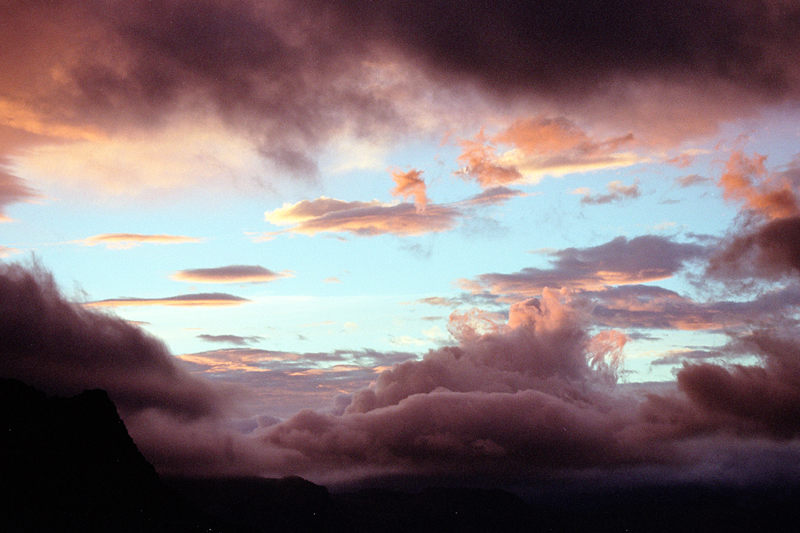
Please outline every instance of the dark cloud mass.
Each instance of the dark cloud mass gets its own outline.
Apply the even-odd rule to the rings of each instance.
[[[768,97],[797,96],[798,70],[793,58],[800,52],[794,34],[800,20],[800,7],[790,2],[736,1],[721,4],[708,0],[643,2],[615,0],[594,3],[549,1],[534,4],[515,2],[429,2],[423,6],[401,2],[335,2],[330,9],[342,23],[364,29],[371,36],[423,57],[433,71],[470,78],[496,89],[528,91],[532,89],[554,94],[560,91],[568,96],[595,91],[621,77],[691,78],[702,83],[713,79],[728,82],[748,93],[756,93]]]
[[[591,3],[548,0],[534,4],[515,2],[380,2],[307,2],[301,6],[281,0],[229,2],[210,0],[98,1],[6,2],[0,10],[4,30],[0,39],[0,65],[6,75],[0,85],[2,104],[14,110],[9,123],[29,133],[46,132],[71,139],[116,133],[123,127],[151,128],[184,111],[215,114],[256,141],[263,156],[282,168],[304,177],[316,174],[316,149],[337,132],[346,131],[357,134],[407,131],[410,124],[400,102],[425,92],[418,84],[380,76],[381,65],[397,64],[426,83],[456,91],[476,85],[489,94],[536,96],[584,107],[587,97],[631,99],[630,120],[644,126],[655,112],[637,95],[642,84],[676,87],[692,97],[680,99],[685,110],[673,109],[679,134],[710,130],[696,121],[729,118],[734,111],[726,102],[737,101],[735,113],[745,113],[756,105],[800,96],[796,31],[800,21],[800,6],[783,1],[735,1],[722,4],[710,0],[642,2],[619,0]],[[716,105],[705,97],[710,83],[722,84]],[[686,114],[704,105],[709,119]]]
[[[38,267],[29,270],[14,264],[0,266],[0,372],[3,377],[19,379],[50,393],[70,395],[91,388],[104,388],[124,413],[154,408],[176,416],[194,418],[214,413],[223,402],[219,392],[210,383],[194,378],[174,360],[161,342],[121,319],[84,308],[62,298],[51,276]]]

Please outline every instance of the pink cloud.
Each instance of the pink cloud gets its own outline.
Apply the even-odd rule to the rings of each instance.
[[[273,271],[260,266],[250,265],[232,265],[222,267],[181,270],[172,275],[172,279],[189,282],[202,283],[262,283],[274,281],[278,279],[293,275],[288,271],[278,272]]]
[[[768,173],[765,166],[766,156],[756,154],[752,158],[748,158],[742,152],[736,151],[731,156],[719,181],[720,188],[722,187],[725,200],[741,202],[746,208],[771,219],[797,216],[800,212],[798,205],[798,199],[795,190],[800,182],[796,173],[787,172],[781,173]]]
[[[423,171],[415,170],[411,170],[404,173],[399,171],[391,173],[396,186],[391,192],[393,196],[398,196],[407,199],[410,197],[414,199],[414,203],[419,211],[424,211],[429,200],[427,196],[425,181],[421,177]]]
[[[114,233],[112,234],[101,234],[88,237],[77,242],[86,246],[92,246],[103,245],[110,249],[129,249],[144,244],[169,244],[192,243],[202,242],[202,239],[192,237],[175,235],[153,234]]]
[[[0,158],[0,223],[9,221],[10,220],[4,212],[5,207],[11,204],[23,201],[28,201],[38,196],[32,189],[25,185],[24,181],[17,177],[3,170],[2,158]]]
[[[619,151],[624,146],[632,143],[634,137],[630,134],[601,141],[592,139],[572,122],[563,117],[550,118],[537,117],[524,120],[518,120],[505,130],[489,139],[482,130],[473,140],[461,140],[462,152],[458,159],[464,166],[459,173],[463,176],[474,179],[484,188],[500,186],[520,182],[536,182],[546,175],[558,176],[575,172],[581,172],[632,165],[640,159],[632,153]],[[499,147],[504,145],[510,148],[501,152]]]
[[[425,233],[447,231],[454,227],[460,215],[459,211],[451,207],[433,204],[427,206],[424,212],[419,211],[414,204],[404,203],[395,205],[385,204],[376,201],[368,202],[349,202],[322,197],[315,200],[304,200],[294,204],[286,204],[282,207],[266,213],[265,217],[268,222],[277,225],[287,225],[292,226],[285,231],[309,235],[325,232],[339,233],[344,232],[367,236],[384,234],[409,235],[420,235]]]
[[[168,306],[221,306],[238,305],[250,301],[244,298],[224,293],[194,293],[161,298],[140,298],[130,297],[111,299],[107,299],[89,302],[83,305],[90,307],[104,307],[137,306],[159,305]]]

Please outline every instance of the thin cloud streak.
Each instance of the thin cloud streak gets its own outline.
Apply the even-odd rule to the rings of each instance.
[[[250,301],[248,299],[225,293],[194,293],[161,298],[140,298],[130,297],[111,299],[107,299],[88,302],[84,305],[88,307],[111,307],[134,306],[144,306],[155,305],[184,307],[223,306],[239,305]]]
[[[96,246],[100,245],[104,246],[108,249],[129,249],[144,244],[158,244],[162,245],[171,244],[194,243],[204,242],[201,238],[176,235],[156,234],[116,233],[94,235],[74,242],[86,246]]]

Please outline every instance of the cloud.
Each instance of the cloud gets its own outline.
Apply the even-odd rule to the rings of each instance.
[[[202,334],[197,336],[197,338],[209,342],[230,344],[240,346],[246,345],[263,340],[263,337],[257,336],[220,335],[216,335]]]
[[[523,162],[536,170],[557,173],[575,163],[574,157],[553,165],[530,159],[531,138],[542,146],[570,143],[579,151],[578,169],[594,156],[598,165],[631,163],[603,144],[623,137],[612,136],[586,140],[562,117],[581,113],[618,130],[675,142],[712,131],[720,121],[755,112],[760,106],[797,100],[800,76],[793,60],[800,48],[792,36],[797,8],[780,2],[729,2],[721,8],[709,0],[684,4],[665,0],[652,7],[619,0],[590,8],[548,0],[536,8],[507,1],[488,7],[475,1],[438,3],[424,8],[402,4],[363,2],[310,2],[300,10],[290,2],[133,1],[104,6],[91,2],[76,7],[66,2],[4,5],[0,17],[9,24],[0,41],[0,49],[18,51],[2,56],[1,113],[3,125],[35,135],[49,134],[47,149],[19,155],[19,169],[62,168],[70,179],[80,180],[83,171],[112,191],[127,194],[144,186],[159,190],[193,183],[192,171],[202,171],[207,157],[227,170],[223,181],[239,174],[238,157],[269,162],[272,168],[304,180],[316,175],[320,147],[345,135],[360,139],[391,134],[406,138],[464,117],[467,109],[482,119],[515,101],[553,109],[553,118],[523,120],[508,130],[504,141],[519,143],[522,159],[498,163],[490,153],[485,165],[470,165],[486,184],[507,184],[525,174]],[[246,142],[235,150],[197,149],[206,127],[194,125],[182,172],[140,172],[116,163],[137,181],[98,175],[95,164],[134,160],[151,170],[170,169],[170,161],[147,136],[183,138],[173,124],[195,117],[211,117],[219,141],[238,137]],[[159,155],[152,167],[142,155]],[[54,141],[69,141],[60,153]],[[601,9],[604,25],[596,25]]]
[[[424,212],[426,206],[429,201],[426,190],[426,185],[424,181],[421,177],[423,171],[415,170],[411,170],[407,172],[392,172],[392,177],[397,186],[390,192],[394,196],[398,196],[404,199],[413,198],[415,205],[419,211]]]
[[[608,285],[635,284],[669,278],[682,269],[686,262],[703,257],[706,253],[704,247],[696,244],[676,242],[661,236],[646,235],[628,239],[621,236],[601,245],[587,248],[569,248],[547,254],[551,257],[552,268],[546,269],[529,267],[512,274],[493,273],[480,275],[476,281],[463,283],[467,287],[476,290],[486,289],[493,294],[515,299],[539,295],[545,287],[555,288],[566,287],[577,289],[598,289]]]
[[[796,161],[794,166],[788,171],[777,173],[768,173],[765,166],[766,156],[756,154],[752,157],[745,156],[742,152],[736,151],[731,156],[719,181],[725,199],[743,203],[746,208],[769,219],[783,218],[800,214],[796,190],[800,183],[800,162]]]
[[[529,196],[527,194],[515,189],[511,189],[504,187],[493,187],[487,189],[476,195],[466,200],[462,201],[463,204],[470,205],[494,205],[501,204],[515,197],[522,196]]]
[[[390,233],[403,236],[418,235],[434,232],[447,231],[455,226],[460,214],[455,208],[433,204],[427,206],[424,212],[420,212],[414,204],[404,203],[392,205],[376,201],[366,202],[354,201],[350,202],[324,197],[313,200],[305,200],[292,204],[285,204],[280,208],[265,213],[265,219],[272,224],[292,226],[285,231],[309,235],[325,232],[339,233],[346,232],[364,236],[371,236]]]
[[[695,174],[691,174],[677,178],[676,182],[679,186],[683,188],[706,183],[713,181],[709,178],[705,177]]]
[[[731,426],[743,432],[751,434],[765,434],[784,439],[796,437],[800,432],[800,353],[800,342],[796,331],[791,332],[790,336],[767,329],[761,329],[739,339],[745,349],[749,349],[763,358],[763,365],[737,365],[685,364],[677,376],[678,386],[692,401],[702,414],[711,418],[719,425]]]
[[[292,275],[289,271],[275,272],[261,266],[249,265],[232,265],[222,267],[181,270],[172,275],[172,279],[183,281],[201,283],[264,283],[274,281],[278,279],[291,276]]]
[[[546,176],[559,176],[576,172],[581,172],[632,165],[640,160],[634,153],[618,151],[621,147],[634,141],[632,134],[600,141],[594,140],[576,125],[564,117],[549,118],[537,117],[517,121],[508,128],[490,139],[481,131],[474,139],[461,141],[462,152],[457,159],[464,165],[458,174],[475,180],[484,188],[501,186],[513,183],[536,183]],[[510,146],[508,150],[498,153],[497,145]]]
[[[17,253],[20,251],[16,249],[11,247],[1,246],[0,247],[0,258],[8,257]]]
[[[242,304],[251,301],[244,298],[224,293],[194,293],[161,298],[136,298],[130,297],[111,299],[107,299],[89,302],[83,305],[90,307],[108,307],[131,306],[163,305],[166,306],[225,306]]]
[[[193,237],[158,234],[112,233],[114,234],[102,234],[91,236],[76,242],[87,246],[105,245],[107,249],[129,249],[144,244],[168,244],[191,243],[202,242],[202,239]]]
[[[600,326],[628,329],[636,328],[734,331],[770,323],[775,324],[790,321],[790,317],[800,308],[800,288],[795,285],[772,290],[746,301],[722,300],[699,302],[670,290],[655,286],[630,285],[583,293],[579,296],[592,301],[592,320]]]
[[[15,176],[4,171],[4,166],[0,158],[0,223],[11,221],[4,212],[5,207],[11,204],[23,201],[28,201],[38,196],[32,189],[25,185],[24,181]]]
[[[640,193],[638,181],[631,185],[625,185],[618,181],[614,181],[607,184],[608,193],[592,195],[590,190],[584,188],[573,191],[574,193],[583,195],[580,203],[593,205],[606,204],[620,201],[629,198],[638,198]]]
[[[162,343],[124,320],[68,302],[59,292],[51,276],[38,266],[27,268],[14,264],[0,265],[0,373],[5,377],[20,379],[49,393],[70,395],[92,388],[104,388],[124,414],[153,409],[181,418],[194,418],[212,415],[226,405],[220,390],[208,382],[191,376],[182,365],[176,362]]]
[[[800,270],[800,244],[800,204],[797,191],[800,186],[800,161],[795,159],[781,172],[771,172],[766,169],[764,156],[747,157],[740,152],[734,152],[726,165],[725,171],[718,182],[727,200],[742,203],[746,214],[743,224],[732,232],[722,243],[719,249],[710,259],[707,273],[713,277],[733,282],[740,282],[744,279],[776,279],[797,274]]]
[[[647,473],[647,479],[719,479],[720,472],[736,482],[758,474],[740,466],[742,462],[758,464],[766,457],[776,458],[771,471],[796,471],[797,451],[791,439],[799,433],[800,384],[798,331],[754,328],[720,349],[720,358],[756,354],[763,363],[751,366],[687,362],[678,373],[678,388],[616,385],[627,337],[617,330],[591,331],[591,310],[564,290],[544,290],[541,297],[512,304],[506,320],[474,312],[451,314],[450,329],[457,343],[430,351],[421,359],[404,352],[340,351],[329,353],[301,353],[237,348],[181,355],[178,363],[161,343],[125,321],[63,300],[46,272],[3,264],[0,276],[0,374],[29,382],[51,393],[71,394],[84,388],[103,387],[110,392],[137,444],[162,473],[279,475],[300,474],[319,482],[344,482],[386,476],[425,476],[436,479],[472,480],[484,485],[530,484],[539,479],[578,476],[586,482],[618,474]],[[264,410],[282,406],[292,412],[310,403],[320,408],[300,410],[282,422]],[[225,399],[236,403],[236,410],[226,410]]]

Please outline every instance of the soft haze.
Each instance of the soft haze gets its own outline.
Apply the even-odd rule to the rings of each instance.
[[[100,1],[6,2],[0,12],[0,372],[60,395],[100,386],[108,391],[145,456],[163,473],[298,475],[326,484],[398,476],[454,477],[492,485],[524,484],[543,477],[747,481],[800,474],[800,43],[800,4],[794,1],[588,2],[477,2]]]

